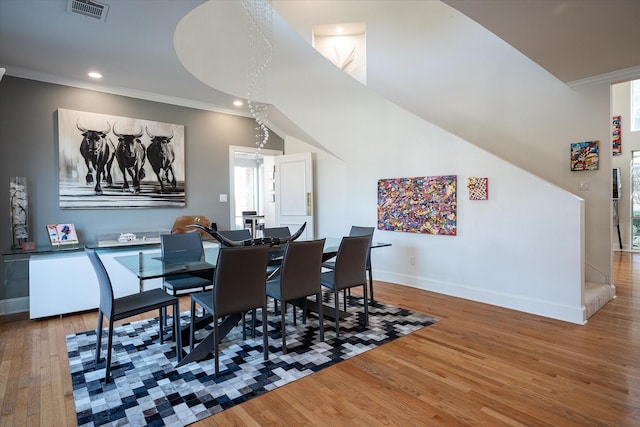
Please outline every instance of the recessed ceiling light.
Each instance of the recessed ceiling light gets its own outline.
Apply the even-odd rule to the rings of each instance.
[[[99,72],[92,71],[88,73],[88,76],[94,79],[99,79],[103,77]]]
[[[239,107],[243,106],[243,102],[240,100],[235,100],[233,103],[234,106]]]

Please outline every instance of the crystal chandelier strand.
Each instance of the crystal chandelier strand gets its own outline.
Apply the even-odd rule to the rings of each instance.
[[[248,17],[247,31],[249,39],[247,78],[247,100],[248,108],[256,123],[255,132],[256,144],[261,149],[268,143],[269,133],[266,125],[268,116],[268,104],[258,101],[258,99],[266,99],[266,74],[273,56],[272,30],[273,26],[273,12],[271,0],[243,0],[242,4]]]

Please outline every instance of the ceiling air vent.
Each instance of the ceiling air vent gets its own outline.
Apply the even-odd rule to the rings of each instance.
[[[71,12],[77,13],[85,16],[97,19],[104,22],[106,18],[109,7],[109,5],[90,0],[69,0],[68,5],[68,10]]]

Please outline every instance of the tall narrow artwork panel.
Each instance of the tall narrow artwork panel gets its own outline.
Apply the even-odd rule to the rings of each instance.
[[[613,116],[612,121],[612,153],[614,156],[622,154],[621,147],[621,116]]]
[[[456,235],[457,196],[456,192],[457,182],[457,176],[453,175],[443,176],[382,179],[378,180],[378,229],[383,230],[442,235]]]
[[[185,207],[184,126],[147,120],[62,109],[58,109],[59,197],[60,208],[72,209]]]

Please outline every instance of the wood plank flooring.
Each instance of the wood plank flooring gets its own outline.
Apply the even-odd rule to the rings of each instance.
[[[392,284],[376,282],[376,296],[379,300],[438,317],[439,323],[256,398],[195,424],[199,426],[238,425],[354,425],[432,426],[436,425],[525,426],[640,426],[640,254],[615,252],[614,257],[614,282],[617,288],[617,298],[607,304],[583,326],[571,324]],[[88,330],[96,327],[96,312],[90,312],[62,317],[33,321],[8,317],[0,320],[0,426],[76,426],[64,336],[70,333]],[[185,298],[181,306],[189,306]]]

